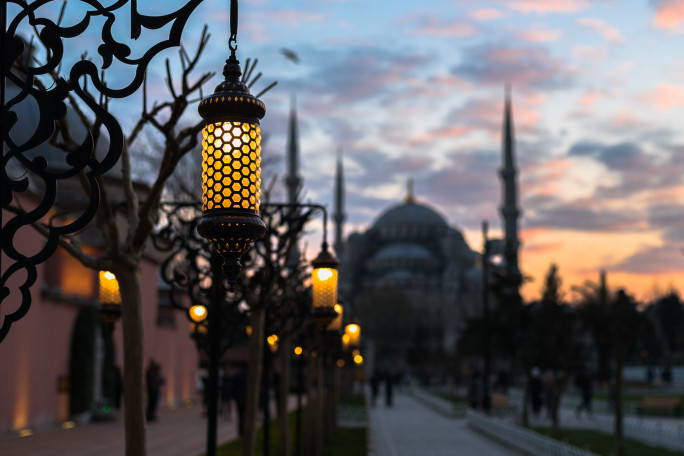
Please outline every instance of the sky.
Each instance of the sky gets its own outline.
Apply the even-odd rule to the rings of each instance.
[[[566,290],[587,280],[598,281],[599,269],[607,270],[609,287],[624,287],[641,299],[651,298],[657,291],[680,286],[684,267],[684,160],[681,121],[684,105],[684,0],[432,0],[428,2],[397,0],[256,0],[239,2],[238,59],[259,58],[258,70],[264,73],[254,92],[276,79],[279,85],[262,97],[268,108],[261,128],[268,135],[262,156],[279,158],[270,171],[283,176],[288,114],[292,97],[296,98],[305,199],[325,204],[332,210],[334,169],[337,152],[341,147],[344,163],[347,223],[344,234],[366,230],[382,211],[404,200],[407,179],[413,179],[416,199],[440,212],[451,225],[461,230],[472,249],[481,250],[481,222],[488,219],[492,236],[500,236],[500,198],[501,130],[505,84],[511,83],[521,210],[521,269],[531,279],[522,290],[527,299],[539,297],[544,275],[553,261],[559,266]],[[205,22],[213,36],[199,68],[219,72],[227,55],[228,0],[205,0],[194,13],[182,39],[191,50]],[[146,14],[170,12],[180,1],[139,3]],[[294,51],[300,61],[289,60],[281,50]],[[152,65],[150,72],[162,76],[163,65]],[[153,96],[163,96],[163,86],[152,87]]]

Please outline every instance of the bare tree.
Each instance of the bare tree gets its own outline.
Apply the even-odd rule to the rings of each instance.
[[[65,236],[59,240],[61,247],[87,267],[97,270],[113,271],[118,280],[123,304],[122,311],[125,405],[126,456],[143,456],[146,452],[146,434],[144,404],[144,365],[141,281],[141,260],[148,237],[154,226],[162,193],[167,181],[183,156],[197,147],[199,134],[203,126],[201,121],[181,127],[183,117],[188,107],[193,106],[201,95],[202,87],[214,74],[208,72],[194,78],[193,73],[209,39],[206,25],[194,53],[191,57],[182,46],[179,51],[180,71],[176,76],[167,58],[165,83],[169,97],[168,101],[148,103],[147,86],[143,85],[143,104],[141,114],[127,135],[121,156],[120,179],[115,186],[98,176],[102,199],[93,226],[102,238],[104,250],[99,257],[86,252],[77,236]],[[134,180],[131,159],[133,146],[139,141],[142,132],[148,128],[154,130],[163,138],[162,155],[157,164],[156,172],[149,187],[142,193]],[[75,151],[79,144],[74,138],[74,127],[66,116],[58,125],[50,144],[68,152]],[[77,116],[78,120],[93,136],[95,145],[101,133],[101,119],[91,117],[75,97],[68,96],[69,107]],[[109,109],[109,99],[101,96],[96,100],[86,87],[86,95],[105,109]],[[91,190],[83,173],[80,177],[85,193]],[[37,230],[47,236],[47,225],[35,224]],[[57,83],[61,77],[55,73],[51,75]],[[114,204],[120,198],[120,204]]]

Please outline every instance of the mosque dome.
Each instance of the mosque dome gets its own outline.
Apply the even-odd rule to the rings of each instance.
[[[376,221],[373,225],[373,228],[408,226],[432,227],[447,228],[447,223],[443,217],[435,211],[427,206],[414,202],[406,202],[392,207],[383,213]]]

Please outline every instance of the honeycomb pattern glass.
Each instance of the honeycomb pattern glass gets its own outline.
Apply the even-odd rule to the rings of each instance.
[[[108,271],[99,271],[99,297],[100,303],[107,304],[121,304],[121,299],[118,282],[114,274]]]
[[[319,309],[334,308],[337,301],[337,291],[338,273],[336,269],[328,268],[316,268],[312,274],[313,302],[314,309]]]
[[[253,124],[241,122],[218,122],[206,125],[202,131],[202,199],[204,211],[215,209],[240,209],[258,212],[260,203],[261,163],[261,138],[259,126]]]

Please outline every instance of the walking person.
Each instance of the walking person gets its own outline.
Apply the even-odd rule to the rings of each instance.
[[[576,409],[576,414],[579,415],[583,410],[587,412],[587,414],[591,415],[591,404],[593,393],[593,380],[591,372],[589,369],[585,369],[577,378],[577,386],[579,389],[581,394],[582,400]]]
[[[161,375],[161,366],[153,359],[151,359],[146,370],[146,375],[145,375],[147,390],[147,408],[146,417],[147,421],[153,422],[157,420],[157,410],[161,386],[164,384],[164,380]]]

